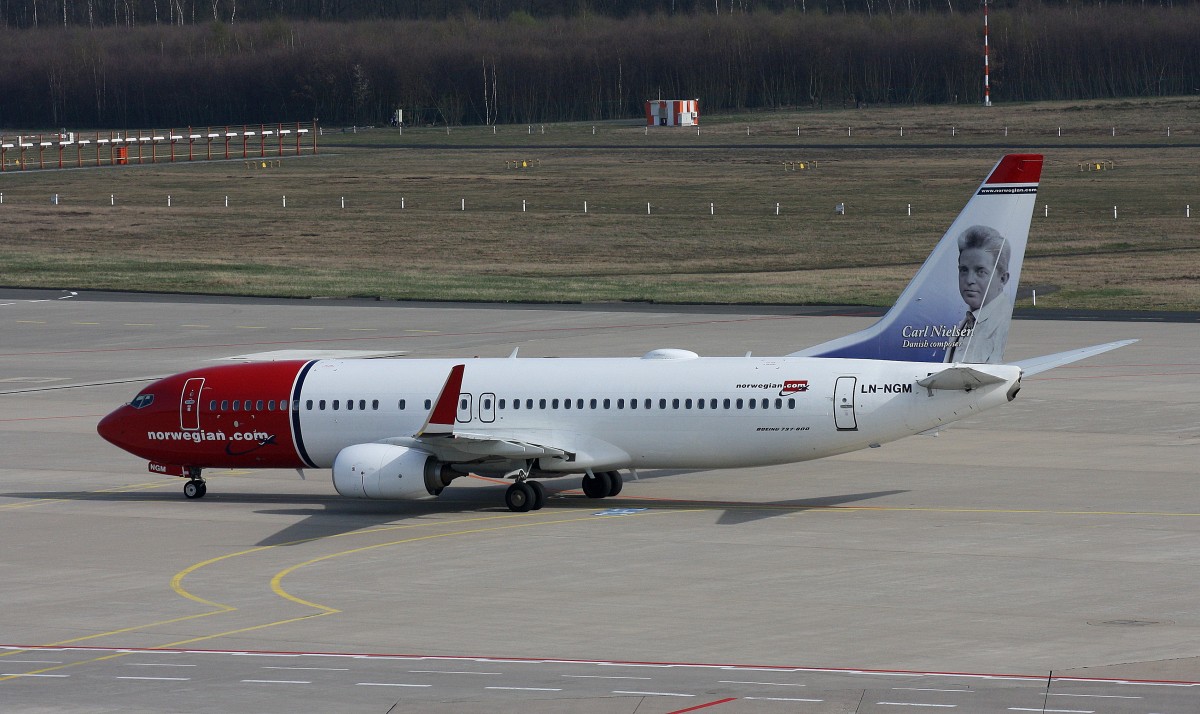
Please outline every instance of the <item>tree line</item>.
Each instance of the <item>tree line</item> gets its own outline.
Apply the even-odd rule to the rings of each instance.
[[[191,25],[218,22],[231,24],[277,19],[327,21],[394,20],[441,20],[459,17],[481,20],[503,20],[516,17],[538,18],[594,16],[624,18],[640,15],[695,15],[731,16],[763,12],[770,13],[857,14],[893,16],[903,14],[977,14],[983,0],[605,0],[599,3],[586,0],[0,0],[0,26],[22,28],[83,26],[91,28],[108,26]],[[1189,6],[1192,0],[987,0],[992,8],[1000,10],[1030,6],[1079,8],[1098,7],[1172,8]]]
[[[382,123],[399,107],[438,124],[517,123],[640,117],[645,98],[700,98],[702,112],[795,106],[831,107],[861,104],[973,102],[982,101],[981,23],[977,12],[831,13],[780,12],[641,14],[620,18],[588,14],[540,19],[521,14],[500,21],[461,16],[438,20],[387,20],[338,23],[276,19],[256,22],[88,27],[0,28],[0,128],[197,126],[320,119],[324,123]],[[997,101],[1192,94],[1200,89],[1200,7],[1106,6],[1027,5],[991,13],[992,98]]]

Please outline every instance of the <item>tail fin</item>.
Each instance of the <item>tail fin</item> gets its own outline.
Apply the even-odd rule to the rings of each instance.
[[[1044,157],[1034,154],[1004,155],[962,211],[891,309],[871,328],[797,352],[791,356],[828,357],[927,362],[996,363],[1002,360]]]

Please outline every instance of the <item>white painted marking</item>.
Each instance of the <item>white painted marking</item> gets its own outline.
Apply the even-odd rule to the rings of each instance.
[[[1049,696],[1077,697],[1090,698],[1104,698],[1127,699],[1143,699],[1140,696],[1104,695],[1061,693],[1050,693]]]
[[[433,685],[425,684],[388,683],[364,682],[360,682],[355,686],[370,686],[393,687],[420,688],[428,688]]]
[[[193,664],[158,663],[122,663],[126,666],[158,667],[195,667],[199,665]]]
[[[1057,714],[1094,714],[1094,710],[1066,710],[1054,709],[1032,708],[1020,708],[1010,707],[1009,711],[1019,711],[1040,712],[1044,714],[1048,714],[1052,713]]]
[[[717,683],[745,684],[756,685],[782,686],[801,687],[807,686],[806,684],[792,683],[761,682],[755,681],[737,681],[721,680]]]
[[[428,670],[410,670],[409,673],[422,673],[445,674],[467,674],[490,675],[499,675],[504,674],[499,672],[460,671]]]
[[[563,690],[559,688],[545,688],[523,687],[489,686],[484,689],[493,690],[526,691],[552,691],[557,692]]]
[[[263,666],[262,669],[285,670],[304,670],[327,671],[350,671],[349,668],[310,667],[298,667],[276,666]]]
[[[825,701],[820,699],[794,698],[764,697],[742,697],[742,699],[749,700],[774,701],[783,702],[813,702],[817,703]]]
[[[588,675],[573,675],[565,674],[560,676],[567,678],[586,678],[609,679],[641,680],[651,680],[651,677],[618,676]]]
[[[944,692],[963,693],[975,693],[971,690],[957,689],[920,688],[912,687],[892,687],[893,690],[924,691]]]
[[[190,681],[191,678],[183,677],[152,677],[130,676],[117,676],[116,679],[125,680],[154,681]]]
[[[693,694],[679,693],[652,692],[640,691],[626,691],[616,690],[611,693],[620,694],[646,696],[657,696],[680,697],[694,697],[697,696]]]
[[[902,702],[877,702],[878,705],[907,706],[916,707],[939,708],[955,708],[959,705],[951,704],[916,703]]]
[[[311,684],[311,681],[295,680],[271,680],[249,679],[240,680],[243,683],[260,683],[283,684]]]
[[[66,678],[72,675],[52,674],[37,674],[15,673],[0,673],[0,677],[28,677],[51,678]]]
[[[21,660],[5,659],[4,662],[7,663],[19,663],[42,664],[62,664],[62,661],[38,660]]]

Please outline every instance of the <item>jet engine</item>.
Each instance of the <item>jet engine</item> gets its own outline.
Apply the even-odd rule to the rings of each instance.
[[[429,453],[404,447],[372,443],[352,445],[339,452],[334,462],[332,476],[336,491],[342,496],[353,498],[419,500],[437,496],[449,481],[448,468]]]

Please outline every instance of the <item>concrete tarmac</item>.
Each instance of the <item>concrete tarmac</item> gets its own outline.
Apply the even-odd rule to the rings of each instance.
[[[441,711],[669,712],[701,706],[712,712],[870,712],[922,707],[978,711],[1193,712],[1200,706],[1200,528],[1200,360],[1194,323],[1018,320],[1005,356],[1017,359],[1130,337],[1138,344],[1026,380],[1018,400],[945,431],[827,460],[769,468],[684,473],[644,472],[615,499],[600,503],[581,496],[578,476],[546,482],[552,498],[542,511],[514,515],[502,506],[503,485],[463,478],[433,502],[357,502],[338,498],[325,471],[208,472],[207,498],[184,500],[181,480],[149,474],[143,462],[101,441],[94,424],[153,378],[233,356],[280,350],[356,350],[440,356],[625,356],[676,346],[708,355],[781,354],[867,326],[872,318],[803,310],[410,306],[392,303],[98,296],[9,291],[0,295],[0,643],[0,707],[5,711]]]

